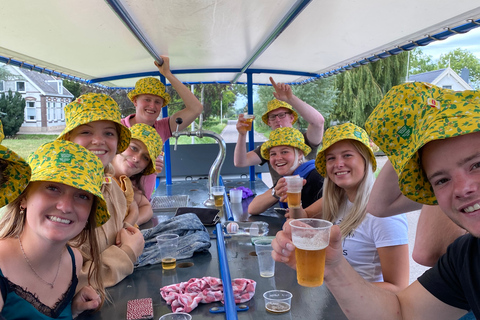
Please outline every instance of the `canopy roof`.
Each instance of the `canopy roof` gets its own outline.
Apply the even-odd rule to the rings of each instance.
[[[162,55],[169,55],[172,72],[184,83],[247,83],[247,74],[252,74],[253,84],[269,84],[268,77],[273,75],[278,82],[299,83],[327,76],[411,49],[477,27],[480,22],[480,2],[476,0],[407,0],[397,1],[385,0],[205,0],[42,0],[3,0],[0,12],[0,61],[55,75],[113,87],[133,87],[139,77],[159,74],[152,61]]]

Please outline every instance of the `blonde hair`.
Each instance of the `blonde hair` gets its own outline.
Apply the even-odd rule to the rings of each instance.
[[[101,266],[101,259],[99,247],[95,233],[96,225],[96,217],[97,199],[95,196],[94,199],[87,223],[85,227],[75,238],[71,239],[68,243],[71,247],[77,248],[84,243],[88,241],[90,244],[90,254],[93,258],[93,262],[88,271],[88,283],[91,285],[92,281],[98,284],[96,287],[101,298],[101,303],[97,310],[99,310],[105,301],[105,288],[100,274]],[[17,198],[6,206],[3,214],[0,220],[0,239],[12,238],[19,237],[23,232],[27,214],[26,211],[22,214],[20,212],[20,205],[23,198],[27,196],[33,182],[27,186],[27,188]]]
[[[365,145],[359,141],[347,139],[362,156],[365,164],[364,169],[364,175],[358,187],[354,202],[352,207],[347,206],[348,200],[346,191],[338,186],[326,176],[324,181],[323,192],[322,214],[323,219],[334,222],[340,217],[344,217],[339,225],[342,236],[342,238],[346,237],[356,229],[364,219],[366,215],[366,207],[374,181],[374,177],[370,153]]]

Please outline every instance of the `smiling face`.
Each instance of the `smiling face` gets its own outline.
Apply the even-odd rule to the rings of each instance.
[[[67,241],[76,237],[85,227],[92,209],[95,196],[88,192],[60,183],[44,181],[36,181],[31,183],[25,197],[21,201],[21,206],[26,209],[27,220],[25,227],[33,230],[42,237],[54,241]]]
[[[269,155],[270,153],[270,164],[275,171],[279,174],[283,176],[292,175],[294,171],[298,166],[298,161],[303,155],[302,151],[298,151],[298,155],[296,159],[295,152],[295,148],[288,146],[277,146],[270,148]],[[294,161],[297,159],[297,162]]]
[[[162,108],[164,104],[164,99],[158,96],[149,94],[143,94],[136,96],[133,100],[134,105],[136,109],[136,123],[144,123],[149,125],[153,125],[158,117]]]
[[[294,119],[295,119],[293,115],[289,109],[285,108],[278,108],[268,113],[268,125],[272,128],[270,129],[274,130],[281,127],[292,127]],[[282,117],[283,115],[283,118],[279,118]]]
[[[103,120],[101,121],[96,121],[81,125],[72,130],[67,136],[67,140],[74,142],[84,147],[98,156],[102,162],[103,166],[105,167],[112,161],[116,154],[119,137],[116,124],[112,121]]]
[[[147,166],[151,161],[147,148],[144,143],[136,139],[132,139],[129,146],[123,153],[116,155],[112,163],[115,169],[115,173],[116,177],[123,175],[130,177],[141,172],[145,170]]]
[[[365,175],[365,160],[350,140],[342,140],[330,146],[325,152],[326,166],[327,177],[338,186],[346,191],[349,199],[355,199],[357,190]]]
[[[476,237],[480,237],[480,132],[429,142],[423,147],[421,152],[422,158],[422,166],[428,179],[432,186],[439,205],[444,212],[456,223],[467,230]]]

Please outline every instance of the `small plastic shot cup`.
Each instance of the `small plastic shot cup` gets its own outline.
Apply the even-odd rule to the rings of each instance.
[[[215,206],[218,207],[222,207],[224,204],[224,195],[225,187],[223,186],[212,186],[211,189],[211,191],[214,197]]]
[[[175,234],[164,234],[156,236],[157,244],[159,250],[160,256],[162,263],[162,268],[165,270],[176,269],[176,255],[178,244],[179,235]]]
[[[230,189],[229,193],[230,195],[230,199],[231,203],[241,203],[242,201],[243,191],[240,189]]]
[[[265,307],[268,312],[273,313],[284,313],[289,311],[291,307],[291,301],[292,295],[290,292],[283,290],[272,290],[266,292],[263,294],[265,302]]]
[[[273,277],[275,273],[275,262],[272,256],[272,239],[257,239],[254,243],[256,254],[258,258],[259,271],[261,277]]]
[[[159,318],[159,320],[191,320],[192,318],[191,314],[179,312],[177,313],[169,313],[164,315]]]
[[[254,118],[254,115],[249,114],[245,113],[244,115],[243,122],[247,123],[250,126],[246,128],[247,131],[251,131],[252,130],[252,126]]]
[[[303,186],[303,178],[298,175],[294,175],[296,176],[286,176],[285,178],[287,185],[287,197],[288,207],[291,208],[300,208],[301,206],[301,193]]]
[[[297,275],[297,281],[300,286],[313,287],[321,286],[323,283],[325,264],[326,248],[329,244],[330,234],[332,223],[327,220],[308,218],[291,220],[289,223],[291,227],[292,241],[295,247],[295,251]]]

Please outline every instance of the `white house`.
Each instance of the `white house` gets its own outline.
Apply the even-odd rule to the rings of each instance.
[[[34,71],[24,69],[9,65],[4,66],[13,76],[11,80],[0,80],[0,93],[9,91],[21,93],[26,102],[24,122],[21,127],[19,133],[25,133],[59,131],[65,127],[65,122],[64,107],[73,100],[74,96],[64,87],[62,81],[52,76]]]
[[[437,70],[409,76],[408,82],[427,82],[442,88],[449,89],[456,91],[473,90],[469,83],[468,69],[462,70],[462,77],[449,67],[446,68]]]

